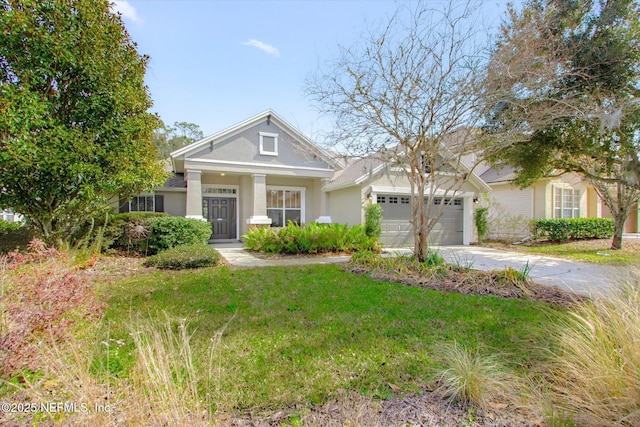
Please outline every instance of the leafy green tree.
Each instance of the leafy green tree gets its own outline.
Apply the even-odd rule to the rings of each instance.
[[[156,159],[156,151],[151,142],[152,131],[157,127],[158,118],[147,110],[153,105],[143,81],[148,57],[139,55],[119,16],[110,12],[109,0],[0,0],[0,153],[0,206],[9,206],[22,214],[48,238],[63,239],[89,216],[107,208],[108,197],[112,195],[128,196],[160,184],[164,178],[162,166]]]
[[[516,167],[518,183],[525,186],[541,177],[573,172],[593,186],[612,213],[615,223],[615,230],[611,247],[615,249],[621,248],[624,223],[633,205],[639,201],[640,193],[640,5],[632,0],[613,0],[602,2],[587,0],[529,0],[520,12],[512,8],[493,53],[486,82],[488,103],[493,107],[486,129],[494,136],[491,150],[493,163],[506,162]]]
[[[170,153],[180,148],[188,145],[197,140],[201,139],[204,135],[197,124],[185,122],[175,122],[173,127],[166,125],[160,121],[160,126],[154,130],[153,137],[153,144],[157,150],[159,159],[165,159],[169,157]]]

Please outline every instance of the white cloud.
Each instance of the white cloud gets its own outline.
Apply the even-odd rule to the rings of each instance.
[[[138,16],[136,10],[128,1],[124,0],[112,0],[112,10],[117,13],[118,11],[122,16],[122,17],[130,20],[134,22],[141,22],[141,20]]]
[[[266,53],[278,58],[280,57],[280,53],[278,49],[275,47],[267,44],[255,39],[251,39],[247,41],[242,44],[255,47],[261,50]]]

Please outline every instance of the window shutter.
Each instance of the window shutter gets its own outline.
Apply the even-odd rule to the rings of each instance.
[[[127,199],[120,198],[119,203],[119,213],[124,213],[129,212],[129,200]]]
[[[155,195],[155,212],[164,212],[164,195]]]

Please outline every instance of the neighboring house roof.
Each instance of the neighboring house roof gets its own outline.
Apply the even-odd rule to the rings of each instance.
[[[336,169],[344,168],[344,164],[340,159],[318,146],[309,138],[294,127],[272,110],[269,109],[244,121],[230,127],[212,135],[205,137],[186,146],[174,151],[170,155],[173,165],[174,172],[183,172],[183,166],[185,158],[194,153],[210,145],[213,145],[230,137],[236,135],[265,120],[276,124],[287,132],[308,149]]]
[[[511,182],[516,179],[516,175],[515,170],[512,166],[506,165],[499,165],[488,168],[489,169],[480,175],[480,178],[488,184],[504,183]]]

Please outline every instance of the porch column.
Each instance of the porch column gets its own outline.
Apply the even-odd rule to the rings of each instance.
[[[317,223],[332,223],[332,220],[329,214],[328,197],[327,193],[321,189],[330,183],[330,179],[322,179],[319,191],[320,193],[320,216],[316,220]]]
[[[469,196],[465,196],[462,198],[463,208],[463,245],[470,245],[473,232],[474,216],[474,210],[473,195]]]
[[[272,221],[267,215],[266,192],[266,174],[252,174],[253,192],[252,215],[247,220],[247,224],[254,225],[270,225]]]
[[[202,195],[201,174],[201,170],[187,170],[187,191],[186,214],[186,218],[192,218],[204,220],[202,213]]]

